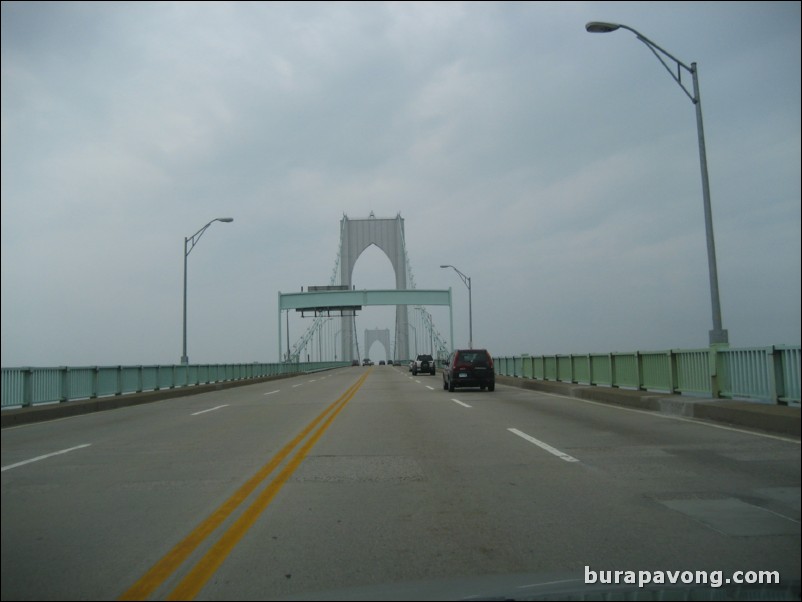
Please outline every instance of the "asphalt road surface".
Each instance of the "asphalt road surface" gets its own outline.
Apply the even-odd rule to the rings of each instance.
[[[618,571],[652,579],[667,574],[727,579],[798,579],[800,574],[800,443],[794,440],[498,385],[495,392],[442,389],[441,374],[412,377],[405,367],[379,366],[349,368],[2,430],[2,600],[97,599],[440,599],[507,596],[521,586],[558,587]]]

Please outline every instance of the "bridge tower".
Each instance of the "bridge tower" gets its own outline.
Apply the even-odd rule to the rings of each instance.
[[[395,271],[396,289],[407,290],[407,266],[404,236],[404,221],[399,214],[393,219],[378,219],[372,212],[367,219],[349,219],[345,214],[341,220],[341,233],[340,262],[341,284],[352,288],[353,269],[357,260],[363,251],[373,244],[383,251],[389,259]],[[408,326],[408,313],[406,305],[396,305],[395,342],[395,360],[409,359]],[[353,312],[344,312],[341,321],[342,340],[342,360],[360,359],[354,355],[355,332]]]

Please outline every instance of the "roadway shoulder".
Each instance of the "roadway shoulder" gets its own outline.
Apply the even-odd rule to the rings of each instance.
[[[688,417],[800,438],[800,408],[790,406],[757,402],[720,399],[687,397],[665,393],[630,390],[611,387],[604,387],[503,376],[497,375],[495,381],[499,384],[535,390],[587,400]]]

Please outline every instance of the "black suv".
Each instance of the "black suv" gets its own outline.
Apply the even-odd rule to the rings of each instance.
[[[443,388],[453,392],[458,387],[478,387],[482,390],[495,391],[495,377],[493,359],[486,349],[461,349],[453,351],[447,360],[443,372]]]

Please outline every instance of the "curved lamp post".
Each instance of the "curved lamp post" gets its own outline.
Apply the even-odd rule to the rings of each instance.
[[[183,291],[183,342],[181,364],[185,365],[188,364],[187,347],[187,259],[189,255],[194,247],[211,224],[217,221],[228,223],[233,222],[233,218],[229,217],[213,219],[190,237],[184,239],[184,268]]]
[[[468,289],[469,295],[469,349],[473,349],[472,328],[472,312],[471,289],[471,278],[462,273],[462,272],[452,265],[441,265],[440,268],[452,268],[460,277]]]
[[[728,332],[722,326],[714,237],[713,230],[707,165],[697,67],[695,61],[688,66],[631,27],[621,24],[602,22],[588,22],[585,27],[589,33],[607,33],[621,29],[630,31],[651,50],[695,106],[701,171],[709,273],[713,328],[709,333],[709,345],[728,345]],[[683,70],[692,76],[693,90],[691,93],[682,81]],[[676,74],[666,61],[664,57],[673,62],[676,68]]]

